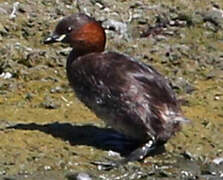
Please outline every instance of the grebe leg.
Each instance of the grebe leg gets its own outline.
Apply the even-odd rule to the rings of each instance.
[[[110,170],[126,164],[127,163],[131,161],[137,161],[142,160],[151,152],[156,148],[156,146],[153,140],[150,140],[144,144],[143,145],[132,152],[125,158],[117,161],[101,162],[94,162],[91,164],[97,165],[99,170]]]
[[[140,147],[135,150],[128,155],[125,159],[126,162],[132,161],[136,161],[143,160],[150,152],[156,148],[155,144],[153,140],[150,140],[144,144]]]

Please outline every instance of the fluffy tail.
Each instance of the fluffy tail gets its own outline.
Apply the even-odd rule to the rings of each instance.
[[[172,117],[172,120],[176,122],[185,123],[191,123],[191,120],[188,119],[181,115],[177,115],[177,116]]]

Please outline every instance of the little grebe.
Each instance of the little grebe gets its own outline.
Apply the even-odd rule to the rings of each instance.
[[[104,51],[106,39],[104,30],[98,22],[89,16],[82,14],[74,14],[65,18],[59,22],[53,34],[48,37],[44,42],[46,44],[57,42],[69,43],[73,49],[70,53],[68,58],[66,67],[68,79],[78,98],[87,106],[96,113],[96,115],[113,128],[131,138],[141,142],[141,146],[128,155],[124,162],[142,159],[157,146],[162,145],[181,128],[181,123],[188,120],[183,117],[180,106],[177,100],[174,92],[170,86],[169,81],[152,67],[131,57],[121,53]]]

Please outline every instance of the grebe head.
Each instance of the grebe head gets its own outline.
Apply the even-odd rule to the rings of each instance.
[[[87,53],[104,51],[106,39],[104,30],[101,25],[97,21],[90,17],[84,14],[73,14],[73,15],[66,17],[59,22],[55,29],[54,33],[45,39],[44,43],[46,44],[58,42],[61,42],[70,44],[77,52],[86,54]]]

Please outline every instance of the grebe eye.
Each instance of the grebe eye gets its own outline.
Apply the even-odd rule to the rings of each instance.
[[[71,32],[72,31],[72,27],[70,26],[67,28],[68,32]]]

